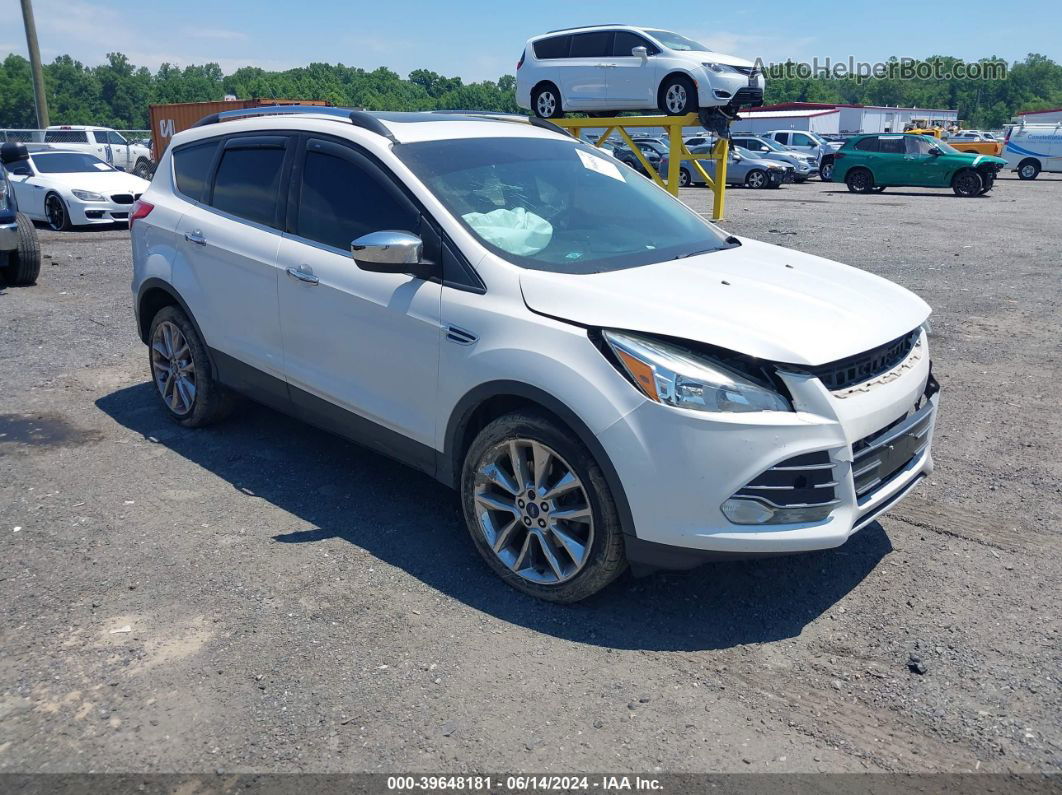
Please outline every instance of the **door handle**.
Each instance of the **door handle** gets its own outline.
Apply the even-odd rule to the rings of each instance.
[[[183,235],[186,241],[199,245],[206,245],[206,240],[201,231],[197,229],[191,232],[187,232]]]
[[[307,265],[301,265],[299,268],[287,267],[286,272],[291,277],[302,282],[312,285],[317,285],[319,282],[319,278],[313,274]]]

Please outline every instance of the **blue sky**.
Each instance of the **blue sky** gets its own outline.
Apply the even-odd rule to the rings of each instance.
[[[866,62],[943,53],[971,60],[994,54],[1011,62],[1033,51],[1062,61],[1062,1],[1036,0],[1010,6],[994,1],[857,3],[832,0],[737,3],[609,0],[598,4],[555,0],[511,1],[335,0],[33,0],[41,49],[46,62],[65,52],[90,65],[103,61],[108,50],[125,52],[135,64],[155,69],[164,61],[181,65],[217,61],[227,73],[244,64],[277,70],[322,61],[371,68],[385,65],[402,75],[419,66],[470,80],[489,79],[512,72],[525,38],[549,29],[598,22],[624,22],[676,30],[727,53],[770,61],[853,57]],[[0,55],[27,52],[17,2],[7,0],[0,22]]]

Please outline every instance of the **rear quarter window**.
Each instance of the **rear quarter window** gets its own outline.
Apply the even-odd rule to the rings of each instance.
[[[534,43],[533,48],[537,59],[551,59],[564,58],[568,57],[571,43],[572,36],[568,35],[564,35],[541,40]]]
[[[211,141],[181,148],[173,153],[174,173],[176,187],[179,193],[194,201],[201,201],[205,195],[209,173],[218,145],[217,139]]]

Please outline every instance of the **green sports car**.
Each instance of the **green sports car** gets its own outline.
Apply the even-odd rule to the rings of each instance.
[[[880,192],[887,187],[951,187],[958,196],[973,197],[987,193],[992,187],[997,173],[1007,163],[1003,158],[962,152],[931,136],[911,134],[866,134],[851,137],[833,156],[832,182],[845,182],[850,191],[858,193]]]

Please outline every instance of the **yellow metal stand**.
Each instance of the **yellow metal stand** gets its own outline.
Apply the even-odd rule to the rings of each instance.
[[[550,119],[553,123],[568,130],[574,137],[579,138],[582,130],[606,128],[593,144],[599,146],[614,132],[618,133],[640,162],[651,179],[674,195],[678,196],[681,163],[687,160],[698,170],[713,194],[712,213],[713,220],[719,220],[723,217],[725,206],[726,172],[729,141],[725,138],[718,138],[710,153],[692,154],[683,143],[682,132],[685,127],[699,126],[700,122],[696,113],[683,116],[642,116],[595,118],[574,118]],[[630,136],[627,129],[662,128],[667,132],[668,148],[668,172],[666,180],[654,169]],[[700,160],[714,160],[716,177],[712,178],[701,164]]]

